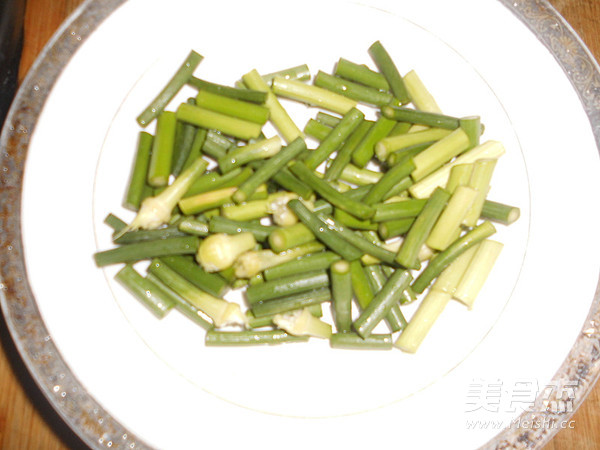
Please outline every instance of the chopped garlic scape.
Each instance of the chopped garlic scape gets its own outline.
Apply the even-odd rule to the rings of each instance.
[[[288,201],[295,199],[299,199],[302,203],[306,205],[309,210],[314,211],[314,198],[307,200],[301,198],[296,194],[292,192],[280,192],[282,193],[271,194],[268,199],[267,211],[272,215],[273,222],[278,226],[287,227],[298,223],[298,218],[294,212],[288,206]]]
[[[330,324],[326,323],[315,317],[310,313],[309,309],[305,308],[304,309],[282,314],[276,314],[273,319],[273,323],[290,334],[297,336],[309,336],[326,339],[329,339],[332,334],[332,328]]]
[[[267,269],[274,266],[297,258],[301,256],[319,251],[323,249],[323,245],[315,241],[304,244],[284,251],[280,253],[276,253],[269,249],[263,250],[251,250],[240,255],[235,262],[233,266],[235,270],[235,276],[238,278],[250,278]]]
[[[390,240],[385,242],[381,247],[392,252],[397,253],[403,241],[403,238],[394,238]],[[418,257],[419,261],[423,262],[428,260],[432,258],[435,253],[432,249],[425,244],[424,243],[419,252]],[[382,261],[370,255],[366,254],[361,257],[361,261],[366,265],[378,264]]]
[[[242,326],[247,327],[248,323],[248,320],[246,316],[242,311],[239,305],[235,303],[230,302],[226,302],[225,308],[223,309],[221,314],[213,316],[214,325],[218,328],[219,327],[230,326]]]
[[[265,250],[249,251],[239,256],[234,264],[235,274],[236,278],[250,278],[258,274],[266,268],[275,264],[275,262],[280,262],[277,254],[272,251],[273,250]]]
[[[221,299],[199,290],[195,290],[186,297],[192,304],[211,318],[215,327],[234,326],[247,326],[247,319],[245,315],[238,304]]]
[[[248,232],[244,232],[233,235],[229,235],[224,233],[213,234],[203,240],[198,249],[196,259],[206,272],[217,272],[231,267],[239,256],[255,247],[256,241],[252,233]]]
[[[299,198],[298,194],[291,192],[283,191],[285,192],[280,192],[269,195],[268,199],[269,203],[268,204],[269,210],[274,209],[281,205],[286,205],[290,200]]]
[[[298,223],[298,219],[294,212],[286,205],[284,205],[273,211],[272,216],[273,222],[277,225],[283,227],[288,227]]]
[[[149,197],[143,200],[140,206],[138,213],[135,218],[127,228],[127,231],[130,231],[140,229],[155,229],[166,223],[170,220],[171,214],[173,207],[170,203],[163,201],[160,195],[155,197]]]
[[[290,200],[299,198],[297,194],[289,192],[279,193],[270,195],[268,201],[268,211],[271,215],[275,224],[281,226],[288,226],[293,225],[298,222],[298,218],[287,205]]]
[[[167,223],[171,216],[172,211],[179,201],[188,190],[197,177],[204,173],[209,163],[202,158],[198,158],[196,161],[177,177],[174,182],[159,194],[153,197],[149,197],[143,200],[137,215],[131,223],[120,232],[121,235],[129,231],[133,231],[139,229],[155,229]]]

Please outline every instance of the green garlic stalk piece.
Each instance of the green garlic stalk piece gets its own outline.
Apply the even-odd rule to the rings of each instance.
[[[247,318],[237,303],[227,301],[210,295],[199,290],[196,294],[189,299],[191,303],[206,314],[212,319],[213,323],[216,328],[231,326],[236,326],[247,327]]]
[[[247,327],[247,319],[245,315],[242,311],[239,304],[227,301],[207,293],[163,262],[154,258],[149,268],[149,272],[155,276],[179,296],[183,298],[191,305],[210,317],[215,327],[219,327],[232,325]]]
[[[276,253],[271,250],[251,250],[244,253],[239,256],[233,266],[235,270],[235,276],[238,278],[250,278],[269,268],[292,260],[305,255],[323,250],[324,246],[317,241],[313,241],[287,250],[280,253]]]
[[[256,240],[251,232],[244,232],[232,235],[221,233],[214,234],[203,240],[198,249],[196,259],[206,272],[217,272],[231,267],[240,255],[254,248],[256,244]]]
[[[146,198],[141,204],[138,214],[132,222],[119,233],[119,236],[126,232],[140,229],[155,229],[169,222],[172,212],[174,208],[193,183],[206,169],[208,162],[202,158],[199,158],[190,166],[169,186],[156,196]]]
[[[309,309],[306,308],[281,314],[276,314],[273,318],[273,323],[280,328],[284,330],[288,333],[297,336],[310,336],[324,339],[328,339],[332,334],[332,326],[329,324],[322,321],[311,314]]]
[[[463,303],[470,309],[471,309],[480,291],[491,272],[493,267],[503,248],[503,244],[497,241],[486,239],[479,245],[455,290],[453,297]]]
[[[408,353],[415,353],[451,299],[452,295],[449,293],[432,289],[427,294],[421,303],[406,327],[395,342],[394,346]]]
[[[290,200],[299,198],[297,194],[289,192],[283,192],[281,193],[272,194],[269,196],[268,211],[272,216],[273,221],[276,225],[283,226],[288,226],[296,224],[298,221],[297,217],[287,205]]]
[[[398,237],[382,244],[381,247],[392,252],[397,253],[403,241],[403,237]],[[421,262],[429,260],[435,253],[430,247],[425,244],[423,244],[418,254],[418,258]],[[364,265],[369,265],[378,264],[382,262],[378,259],[368,254],[365,254],[360,258]]]

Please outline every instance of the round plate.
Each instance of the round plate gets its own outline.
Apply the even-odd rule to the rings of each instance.
[[[596,379],[597,298],[600,214],[588,204],[600,191],[598,155],[598,69],[584,47],[547,3],[460,0],[456,2],[310,1],[288,7],[271,0],[209,4],[179,0],[170,2],[131,0],[86,3],[68,20],[35,65],[18,94],[2,134],[2,262],[2,306],[15,342],[36,380],[63,418],[91,446],[181,448],[211,446],[277,447],[380,447],[394,445],[445,447],[494,447],[525,440],[540,446],[567,422]],[[507,150],[498,163],[490,198],[521,207],[521,220],[509,227],[500,227],[496,238],[505,244],[500,260],[472,311],[452,302],[418,353],[333,351],[323,342],[267,348],[205,348],[203,331],[176,313],[159,322],[112,280],[116,268],[96,269],[91,254],[110,246],[110,230],[101,222],[110,211],[128,220],[132,214],[120,207],[139,130],[134,119],[192,48],[205,57],[196,74],[208,80],[230,85],[253,68],[265,73],[306,62],[313,71],[330,71],[339,57],[371,65],[366,48],[381,39],[403,72],[415,69],[446,113],[457,116],[480,114],[486,126],[484,140],[500,140]],[[299,124],[314,116],[314,109],[286,102]],[[185,88],[172,105],[194,92]],[[409,318],[416,306],[403,310]]]

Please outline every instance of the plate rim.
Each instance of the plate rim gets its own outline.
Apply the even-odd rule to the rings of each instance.
[[[579,35],[559,12],[546,0],[498,0],[505,6],[525,25],[548,50],[564,72],[577,94],[587,116],[595,139],[598,152],[600,153],[600,65]],[[567,411],[549,409],[548,404],[558,404],[564,392],[554,390],[547,396],[538,395],[532,408],[522,413],[516,420],[520,423],[560,423],[571,419],[593,389],[600,376],[600,349],[598,342],[600,335],[600,273],[593,298],[588,314],[576,339],[568,354],[552,378],[551,386],[575,385],[573,397],[570,396],[571,406]],[[507,448],[518,443],[540,448],[546,445],[562,428],[549,427],[529,428],[510,427],[500,432],[482,448]],[[589,76],[584,78],[577,76],[583,71],[576,64],[575,59],[584,64],[589,71]]]
[[[132,433],[106,411],[97,400],[88,393],[66,363],[49,333],[42,318],[28,281],[21,231],[21,197],[24,168],[28,148],[36,120],[63,69],[76,51],[106,18],[128,0],[86,0],[74,10],[53,35],[36,59],[20,87],[7,114],[0,136],[0,161],[6,169],[0,187],[0,245],[6,250],[0,257],[0,305],[8,331],[19,354],[34,382],[59,416],[76,435],[90,448],[152,448]]]
[[[114,448],[150,448],[145,442],[131,433],[105,410],[82,386],[63,359],[47,330],[28,282],[21,232],[21,190],[27,152],[35,122],[63,69],[75,52],[95,30],[98,26],[127,0],[86,0],[63,23],[43,49],[25,78],[8,113],[0,137],[0,161],[5,169],[0,187],[0,245],[7,251],[0,255],[0,305],[11,337],[24,363],[38,387],[64,422],[91,448],[101,448],[108,445]],[[568,23],[547,0],[496,0],[514,14],[550,52],[573,86],[590,122],[597,148],[600,153],[600,66],[582,40]],[[600,349],[598,343],[600,335],[600,273],[590,309],[579,334],[569,353],[552,378],[555,383],[576,382],[577,386],[572,409],[563,413],[546,409],[543,403],[553,398],[538,396],[533,410],[520,414],[519,420],[543,419],[549,423],[570,419],[591,391],[600,375]],[[512,427],[497,433],[483,448],[506,448],[524,442],[535,447],[541,447],[551,440],[560,428],[546,427],[531,429]],[[582,62],[589,75],[581,78]],[[57,380],[62,388],[57,390]]]

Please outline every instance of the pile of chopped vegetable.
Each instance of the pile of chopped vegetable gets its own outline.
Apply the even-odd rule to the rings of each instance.
[[[499,141],[481,141],[484,128],[479,117],[455,117],[444,115],[413,69],[403,77],[379,40],[367,49],[375,68],[340,58],[332,74],[320,71],[312,77],[306,64],[264,76],[252,69],[233,87],[208,82],[194,75],[203,57],[192,51],[162,91],[136,119],[143,129],[155,121],[154,134],[141,130],[123,207],[138,213],[129,224],[110,213],[105,221],[113,230],[113,248],[95,253],[96,266],[123,264],[115,278],[160,319],[175,308],[206,330],[206,346],[272,344],[316,338],[329,340],[332,348],[398,349],[414,353],[450,300],[455,298],[471,308],[504,245],[490,238],[498,225],[509,225],[519,218],[519,209],[487,198],[497,160],[506,151]],[[313,107],[316,115],[304,124],[297,124],[282,105],[293,100]],[[197,95],[169,110],[171,102],[185,85],[197,89]],[[227,292],[234,289],[244,289],[243,303],[226,300]],[[409,323],[401,308],[410,302],[420,302]],[[147,269],[139,270],[139,261],[148,261]]]

